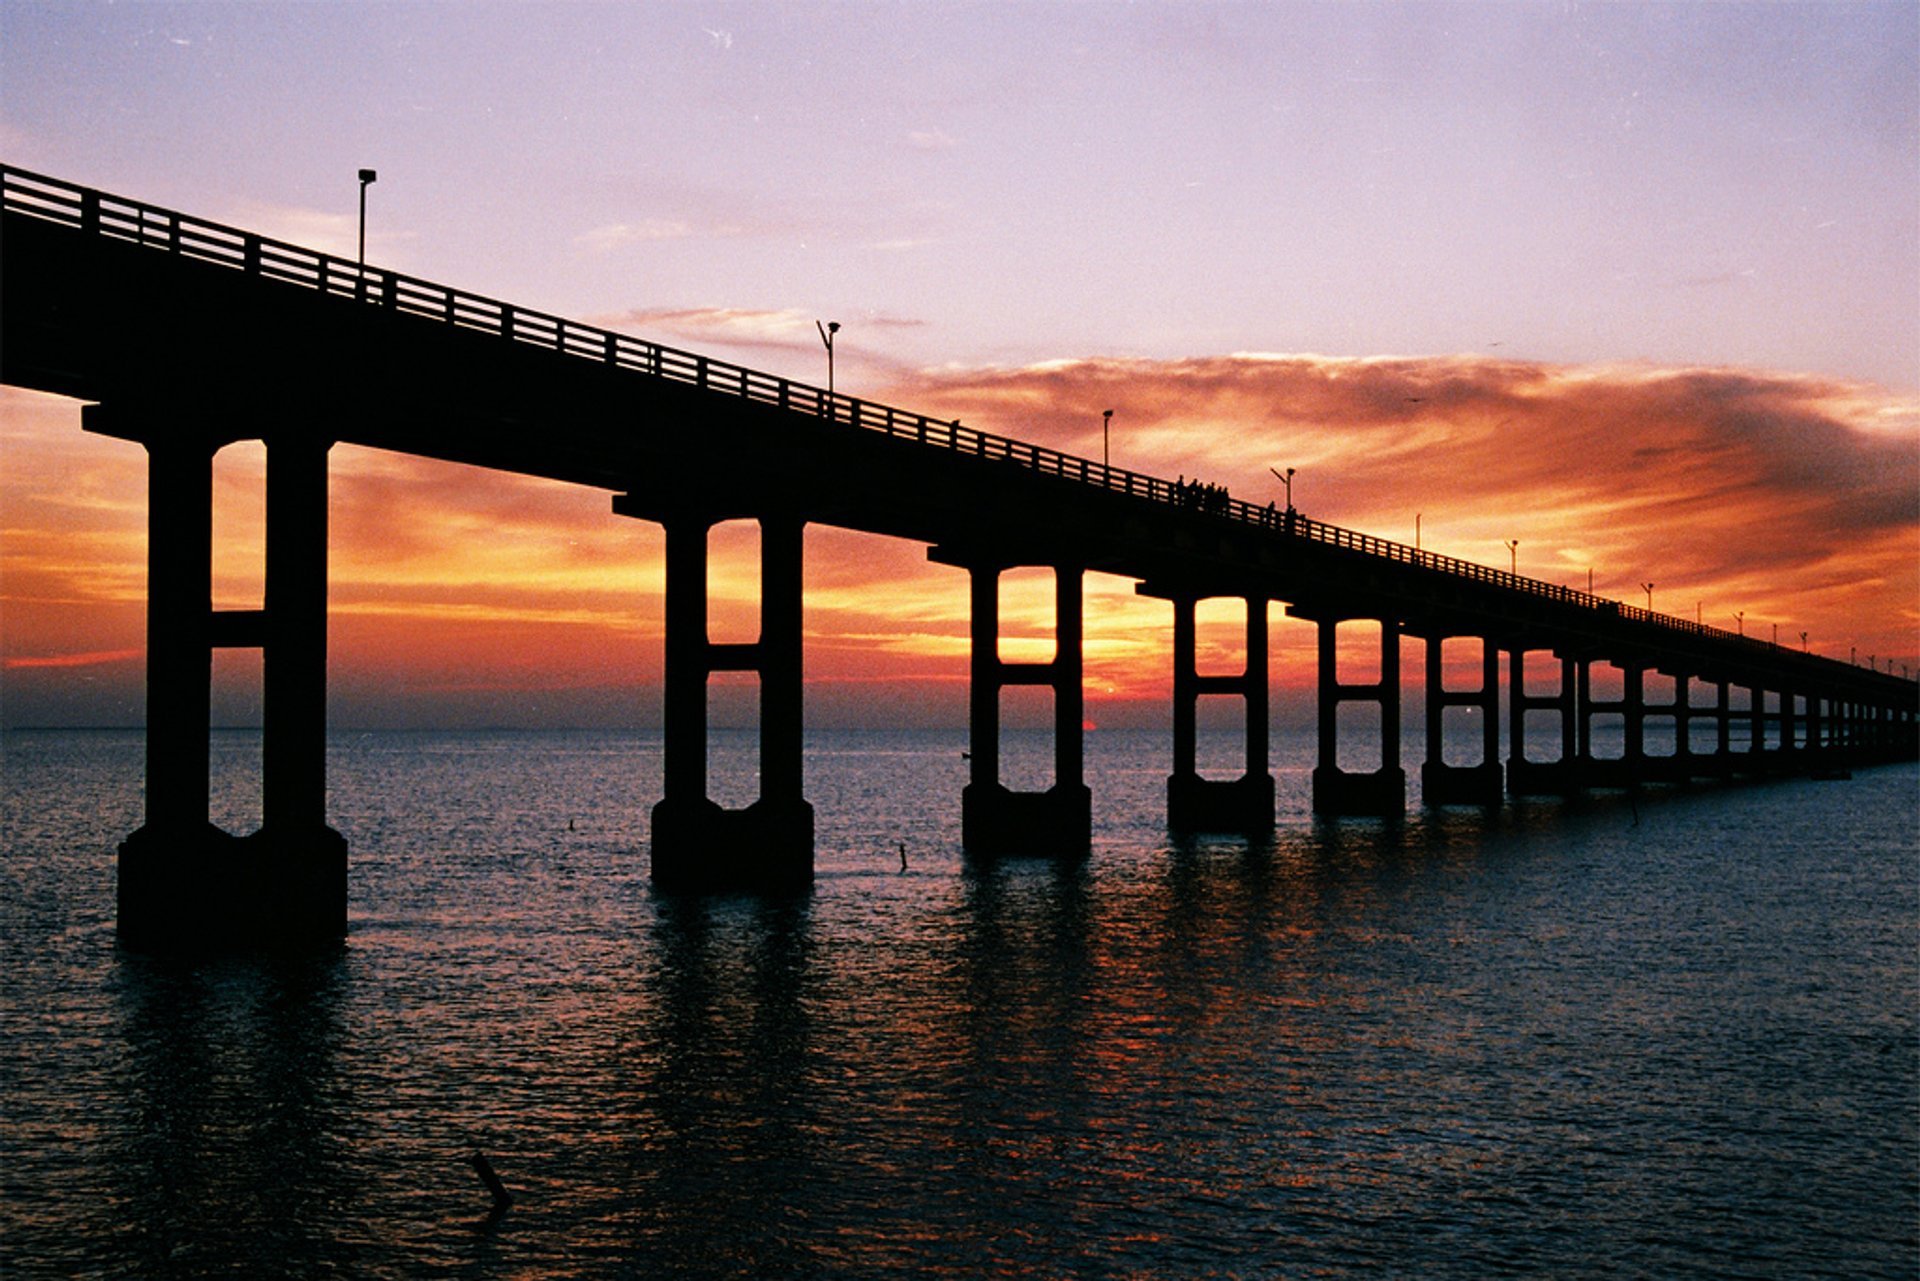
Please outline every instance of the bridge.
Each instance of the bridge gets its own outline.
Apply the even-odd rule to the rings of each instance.
[[[130,944],[339,937],[346,926],[347,848],[325,816],[328,449],[340,441],[603,489],[618,515],[661,523],[666,541],[663,794],[650,815],[651,874],[666,889],[797,887],[812,879],[814,814],[802,791],[802,535],[810,522],[911,539],[971,576],[970,777],[961,797],[963,842],[969,853],[1085,854],[1092,810],[1083,767],[1082,586],[1088,570],[1125,576],[1173,606],[1170,827],[1259,831],[1275,823],[1268,745],[1268,602],[1317,625],[1318,740],[1312,806],[1326,816],[1403,811],[1401,636],[1425,641],[1426,803],[1498,806],[1505,795],[1570,795],[1589,788],[1835,770],[1914,756],[1920,696],[1913,682],[1228,497],[635,338],[8,166],[0,166],[0,382],[82,399],[84,429],[144,445],[150,467],[146,821],[119,849],[119,932]],[[210,666],[221,646],[263,651],[262,826],[243,837],[209,823]],[[265,442],[266,579],[260,610],[211,608],[211,461],[216,450],[242,439]],[[708,799],[706,697],[711,675],[749,671],[760,678],[760,799],[740,810]],[[735,518],[761,526],[760,632],[752,643],[712,643],[705,628],[708,531]],[[1013,684],[1052,689],[1055,783],[1043,792],[1011,791],[1000,779],[1000,692]],[[1015,567],[1051,568],[1056,583],[1056,655],[1044,664],[998,657],[998,578]],[[1204,778],[1196,768],[1197,702],[1210,694],[1245,702],[1245,772],[1237,779]],[[1247,602],[1245,671],[1203,676],[1195,664],[1196,605],[1214,597]],[[1340,704],[1377,709],[1380,766],[1364,773],[1339,767]],[[1355,620],[1379,624],[1378,678],[1340,679],[1336,629]],[[1441,723],[1447,706],[1477,708],[1483,735],[1474,764],[1444,761]],[[1447,690],[1440,660],[1449,639],[1479,643],[1480,677],[1472,690]],[[1622,725],[1620,756],[1595,752],[1595,717]],[[1530,757],[1526,737],[1545,717],[1557,759]],[[1620,670],[1619,696],[1600,697],[1591,674],[1602,663]],[[1673,752],[1649,753],[1647,725],[1671,724]],[[1648,673],[1672,679],[1671,700],[1646,699]]]

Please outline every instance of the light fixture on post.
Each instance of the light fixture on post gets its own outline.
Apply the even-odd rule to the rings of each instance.
[[[820,321],[816,320],[816,327],[819,332],[826,350],[828,359],[828,391],[830,396],[834,394],[834,337],[841,328],[840,322],[828,320],[823,327]]]
[[[1293,509],[1293,501],[1291,495],[1291,481],[1296,472],[1296,468],[1288,467],[1283,473],[1276,468],[1270,467],[1269,471],[1284,483],[1285,491],[1285,497],[1286,507],[1289,512]]]
[[[365,263],[366,217],[366,188],[377,180],[376,170],[369,168],[363,168],[358,171],[359,191],[359,231],[357,264],[363,274]]]
[[[1504,541],[1510,552],[1510,573],[1517,578],[1517,549],[1520,540],[1513,539]]]
[[[1110,469],[1110,426],[1114,410],[1110,408],[1103,411],[1103,467]]]

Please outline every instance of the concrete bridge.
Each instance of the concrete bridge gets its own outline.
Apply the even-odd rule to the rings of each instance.
[[[1178,830],[1263,830],[1275,821],[1268,753],[1267,602],[1318,625],[1318,755],[1312,804],[1327,816],[1402,811],[1400,637],[1425,640],[1426,803],[1500,804],[1503,794],[1561,794],[1654,781],[1835,770],[1914,755],[1920,692],[1912,682],[1226,497],[748,369],[0,165],[0,382],[83,399],[86,430],[143,444],[150,469],[146,823],[119,848],[119,930],[132,943],[337,937],[345,930],[346,847],[325,816],[327,451],[341,441],[605,489],[616,513],[665,526],[664,795],[651,813],[652,877],[665,888],[802,886],[812,878],[813,815],[802,789],[802,528],[815,522],[921,541],[971,577],[971,776],[961,798],[965,847],[975,853],[1084,854],[1092,827],[1082,748],[1082,581],[1089,569],[1124,576],[1173,605],[1173,725],[1167,820]],[[209,824],[209,672],[217,647],[263,650],[263,825],[241,837]],[[266,587],[260,610],[211,609],[211,457],[226,443],[259,439],[266,445]],[[761,798],[744,810],[724,810],[706,794],[706,683],[721,671],[753,671],[760,681]],[[714,644],[705,631],[708,530],[733,518],[761,525],[761,627],[754,643]],[[1044,792],[1012,792],[999,776],[999,692],[1020,683],[1053,690],[1055,783]],[[998,576],[1026,565],[1051,568],[1057,587],[1057,656],[1043,665],[998,658]],[[1196,706],[1205,694],[1245,700],[1245,775],[1206,779],[1196,769]],[[1247,602],[1246,671],[1226,678],[1195,670],[1195,605],[1220,596]],[[1376,708],[1380,765],[1358,774],[1339,767],[1339,704]],[[1336,667],[1336,628],[1362,619],[1380,628],[1378,679],[1343,681]],[[1477,707],[1483,735],[1476,762],[1450,766],[1441,757],[1443,711]],[[1444,689],[1440,656],[1446,641],[1478,642],[1481,677],[1470,691]],[[1592,727],[1600,715],[1622,725],[1622,755],[1598,757]],[[1525,737],[1545,717],[1558,759],[1531,759]],[[1609,662],[1621,672],[1618,697],[1596,697],[1591,672]],[[1673,727],[1671,754],[1649,754],[1647,725],[1664,719]],[[1646,700],[1648,673],[1672,678],[1671,700]],[[1712,726],[1713,751],[1695,751],[1698,722]],[[1503,664],[1508,733],[1501,761]]]

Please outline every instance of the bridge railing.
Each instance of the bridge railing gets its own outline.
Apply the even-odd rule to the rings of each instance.
[[[1776,648],[1733,633],[1407,545],[1231,497],[1219,487],[1178,483],[862,399],[409,276],[0,164],[0,208],[366,305],[745,400],[939,449],[1010,464],[1139,500],[1191,509],[1196,513],[1523,594],[1601,612],[1662,629],[1768,650]]]

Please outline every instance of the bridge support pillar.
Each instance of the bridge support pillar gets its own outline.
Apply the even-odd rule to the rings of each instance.
[[[1744,773],[1763,775],[1771,772],[1775,762],[1768,744],[1768,723],[1772,717],[1766,708],[1767,692],[1760,684],[1749,685],[1749,748],[1742,763]]]
[[[713,516],[677,510],[660,517],[666,533],[666,626],[663,713],[663,797],[651,813],[651,877],[663,891],[791,891],[809,886],[813,873],[813,812],[802,786],[802,580],[803,520],[793,516],[761,516],[761,628],[758,642],[716,645],[706,634],[707,542]],[[707,695],[710,676],[717,671],[751,671],[760,675],[760,798],[742,810],[728,810],[707,796]],[[639,505],[630,495],[614,499],[616,513],[639,515]]]
[[[1579,663],[1569,655],[1556,655],[1560,665],[1559,689],[1551,695],[1538,696],[1527,693],[1526,649],[1517,645],[1509,651],[1508,701],[1509,705],[1509,756],[1507,768],[1507,789],[1512,796],[1566,796],[1576,794],[1581,788],[1578,759],[1578,733]],[[1526,757],[1526,713],[1531,710],[1551,710],[1556,714],[1560,733],[1560,755],[1553,761],[1533,761]]]
[[[1345,684],[1338,680],[1335,637],[1338,619],[1318,619],[1318,760],[1311,779],[1314,812],[1328,816],[1394,816],[1405,812],[1405,775],[1400,763],[1400,698],[1399,625],[1394,619],[1380,619],[1380,680],[1376,683]],[[1371,701],[1380,705],[1381,766],[1373,772],[1348,772],[1338,765],[1338,705],[1344,701]]]
[[[127,422],[102,406],[88,406],[83,419],[89,431],[141,441],[150,454],[146,821],[118,849],[117,924],[122,942],[137,948],[198,951],[322,944],[338,940],[346,931],[347,846],[325,820],[327,514],[327,439],[303,432],[267,436],[265,601],[262,610],[214,611],[211,606],[212,453],[227,440],[156,429],[150,417]],[[210,685],[212,654],[216,647],[259,647],[263,652],[262,826],[239,837],[210,823]]]
[[[1266,598],[1246,597],[1246,665],[1242,675],[1201,676],[1197,670],[1195,617],[1198,595],[1165,592],[1142,585],[1141,594],[1168,596],[1173,606],[1173,768],[1168,780],[1168,825],[1176,831],[1265,832],[1274,826],[1275,786],[1270,767],[1269,710],[1269,641]],[[1237,779],[1211,779],[1200,776],[1197,766],[1197,708],[1200,697],[1209,694],[1239,695],[1245,702],[1245,773]]]
[[[998,581],[1009,562],[935,548],[930,558],[966,568],[970,575],[971,633],[970,678],[970,775],[962,796],[962,843],[967,853],[980,856],[1031,855],[1074,858],[1087,856],[1091,845],[1091,794],[1084,780],[1083,612],[1083,566],[1056,564],[1056,655],[1050,663],[1009,663],[998,658]],[[1000,692],[1007,685],[1046,685],[1054,695],[1055,782],[1044,792],[1016,792],[1003,785],[1000,775]]]
[[[1689,743],[1693,713],[1690,703],[1690,676],[1683,672],[1673,675],[1674,687],[1673,702],[1663,704],[1643,704],[1641,777],[1647,780],[1680,783],[1688,782],[1693,776],[1696,765]],[[1669,717],[1673,725],[1673,751],[1667,755],[1654,755],[1645,751],[1645,724],[1648,719]]]
[[[1482,672],[1478,690],[1449,692],[1444,686],[1443,659],[1444,635],[1431,635],[1425,641],[1426,758],[1421,767],[1422,798],[1425,805],[1463,804],[1497,807],[1503,800],[1504,778],[1499,758],[1499,650],[1492,640],[1482,638]],[[1444,709],[1449,706],[1467,706],[1480,710],[1482,742],[1479,765],[1450,766],[1444,759]]]
[[[1579,751],[1580,771],[1584,785],[1614,788],[1637,788],[1643,780],[1645,769],[1644,740],[1644,668],[1631,662],[1617,663],[1622,672],[1622,691],[1619,699],[1596,699],[1592,694],[1591,663],[1583,661],[1578,664],[1579,703]],[[1593,715],[1617,711],[1622,717],[1622,755],[1616,759],[1595,756],[1592,723]]]

